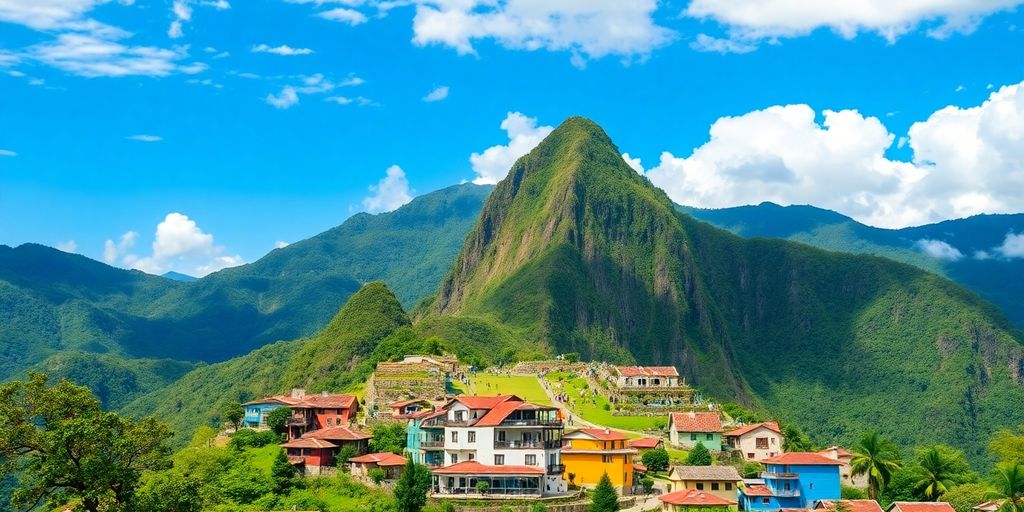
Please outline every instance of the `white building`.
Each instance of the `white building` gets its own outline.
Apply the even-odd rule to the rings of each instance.
[[[725,433],[723,437],[724,445],[730,449],[740,452],[747,461],[755,461],[774,457],[783,452],[784,437],[777,422],[763,422],[746,425]]]
[[[679,373],[675,367],[614,366],[609,373],[616,386],[622,388],[677,387],[681,386]]]
[[[480,494],[518,496],[542,496],[567,492],[567,484],[563,478],[564,468],[560,460],[563,426],[554,407],[533,404],[511,395],[495,396],[467,396],[454,398],[445,406],[446,415],[443,421],[444,466],[433,470],[433,493],[444,495],[475,495]]]

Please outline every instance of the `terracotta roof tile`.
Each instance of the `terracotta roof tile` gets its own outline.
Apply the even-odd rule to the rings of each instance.
[[[542,406],[527,402],[510,400],[498,404],[476,422],[474,426],[498,426],[514,412],[520,410],[557,410],[556,408],[548,406]]]
[[[368,434],[350,429],[346,427],[330,427],[309,432],[303,435],[302,438],[308,438],[344,441],[351,441],[369,439],[373,436]]]
[[[484,465],[476,461],[464,461],[455,464],[431,470],[435,474],[459,474],[482,475],[543,475],[545,470],[538,466],[501,465],[495,466]]]
[[[807,465],[842,465],[843,463],[837,460],[825,456],[818,453],[808,452],[789,452],[758,461],[763,464]]]
[[[308,438],[304,437],[302,438],[294,439],[280,446],[284,448],[309,448],[320,449],[337,448],[338,445],[325,440],[314,438]]]
[[[945,502],[893,502],[887,510],[891,512],[895,511],[902,512],[954,512],[953,507]]]
[[[837,501],[829,500],[822,500],[816,508],[835,511],[837,503],[841,503],[847,512],[882,512],[882,508],[875,500],[865,499],[854,499],[850,500],[841,500]]]
[[[625,377],[654,376],[660,376],[665,377],[669,376],[678,377],[679,375],[678,371],[675,367],[667,366],[651,366],[647,367],[641,366],[616,366],[615,369],[620,375]]]
[[[647,449],[658,448],[656,447],[664,441],[656,438],[642,438],[640,439],[636,439],[629,442],[629,446],[634,448]]]
[[[747,496],[760,497],[770,497],[774,496],[772,490],[765,485],[750,485],[742,488],[742,493]]]
[[[718,506],[723,507],[735,504],[737,502],[724,499],[705,491],[693,489],[685,489],[659,496],[659,500],[672,505],[695,506]]]
[[[735,467],[731,466],[671,466],[670,479],[687,480],[712,480],[737,482],[742,479]]]
[[[688,412],[684,413],[671,413],[671,422],[675,430],[679,432],[707,432],[711,433],[723,431],[720,417],[717,412]]]
[[[737,428],[724,434],[726,436],[734,437],[743,435],[763,427],[780,434],[782,433],[778,423],[774,422],[763,422],[759,423],[754,423]]]
[[[470,409],[491,409],[501,403],[511,400],[522,402],[522,399],[514,395],[498,395],[494,396],[458,396],[452,399],[452,401],[461,403]]]
[[[598,440],[607,441],[625,440],[629,438],[620,432],[607,429],[591,428],[586,428],[582,429],[578,429],[568,433],[562,437],[567,437],[576,433],[583,433]]]
[[[406,464],[407,460],[409,460],[404,457],[392,453],[385,452],[381,453],[376,453],[368,454],[356,457],[350,458],[348,462],[361,463],[374,463],[379,466],[397,466]]]

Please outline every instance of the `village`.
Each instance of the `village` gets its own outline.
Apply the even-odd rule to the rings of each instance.
[[[397,480],[410,461],[430,469],[430,497],[457,511],[527,511],[572,512],[589,509],[584,496],[605,480],[615,489],[621,510],[678,512],[708,510],[784,511],[821,509],[848,512],[884,512],[876,499],[843,499],[843,488],[866,489],[867,479],[851,470],[851,452],[836,445],[821,451],[786,451],[784,432],[776,421],[743,423],[692,389],[674,367],[625,366],[578,362],[572,354],[554,360],[521,362],[511,367],[482,372],[461,365],[454,356],[409,355],[398,361],[380,363],[360,394],[308,393],[302,389],[245,402],[240,429],[267,430],[275,426],[284,432],[281,447],[298,474],[312,478],[345,472],[369,485],[387,486]],[[388,424],[405,431],[402,451],[371,452],[373,432]],[[955,512],[950,505],[940,502],[893,502],[885,512]]]

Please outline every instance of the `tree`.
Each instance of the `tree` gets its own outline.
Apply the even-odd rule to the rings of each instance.
[[[478,493],[482,495],[487,493],[490,488],[490,484],[486,481],[481,480],[476,483],[475,487]]]
[[[850,463],[852,476],[868,475],[868,494],[871,499],[878,500],[879,492],[885,488],[894,472],[900,469],[898,449],[894,444],[883,438],[877,432],[869,432],[864,434],[856,447]]]
[[[423,465],[415,464],[410,458],[405,465],[401,475],[396,484],[393,492],[396,502],[398,512],[420,512],[426,504],[427,496],[431,483],[430,471]]]
[[[347,468],[349,459],[357,456],[358,452],[356,448],[350,444],[347,444],[342,447],[336,457],[337,465],[342,468]]]
[[[1024,464],[1024,433],[1018,433],[1007,429],[996,432],[989,444],[989,449],[997,458],[1000,463],[1005,464]]]
[[[742,477],[752,479],[759,478],[760,474],[763,470],[763,466],[757,462],[750,461],[744,463],[741,473]]]
[[[958,512],[972,512],[974,506],[985,501],[992,492],[991,488],[987,485],[982,483],[965,483],[967,484],[958,485],[949,490],[942,496],[942,500],[948,503]]]
[[[384,470],[378,467],[369,470],[368,475],[371,481],[378,485],[386,478],[386,474]]]
[[[182,474],[175,470],[148,473],[143,479],[142,483],[135,496],[133,509],[138,511],[155,512],[200,512],[203,508],[203,502],[200,492],[202,484],[196,477]]]
[[[234,429],[238,429],[244,416],[244,407],[239,403],[232,401],[225,405],[224,409],[222,411],[223,418],[231,424]]]
[[[1004,500],[1004,504],[1000,507],[999,512],[1024,512],[1024,465],[1020,464],[1009,464],[1005,463],[998,466],[995,471],[993,484],[994,490],[988,497],[991,499],[997,499]]]
[[[645,494],[650,494],[653,488],[655,483],[654,479],[649,476],[644,476],[641,481],[641,485],[643,489]]]
[[[377,424],[372,431],[372,437],[369,442],[370,451],[379,453],[388,452],[396,454],[401,454],[406,446],[407,437],[407,433],[405,425],[398,423]]]
[[[840,494],[842,500],[862,499],[866,499],[867,495],[865,491],[859,488],[853,486],[845,485],[841,485]]]
[[[698,442],[689,453],[686,460],[686,465],[697,466],[710,466],[712,463],[712,458],[710,452],[702,443]]]
[[[615,512],[619,511],[619,507],[618,496],[606,471],[602,476],[592,495],[591,499],[590,512]]]
[[[166,443],[171,434],[169,428],[150,417],[137,421],[101,410],[99,402],[88,389],[63,380],[50,387],[44,374],[32,373],[27,380],[10,382],[0,387],[0,476],[19,472],[19,486],[10,500],[14,507],[32,509],[48,500],[54,503],[80,502],[82,508],[90,512],[125,509],[131,505],[143,471],[164,469],[170,466],[170,449]]]
[[[965,459],[956,460],[955,451],[948,447],[934,446],[919,454],[917,464],[913,470],[918,478],[914,489],[929,500],[936,501],[963,478],[965,472],[970,472]]]
[[[790,452],[803,452],[812,450],[812,445],[808,436],[794,424],[782,424],[783,442],[783,451]]]
[[[667,471],[669,464],[669,456],[668,451],[662,448],[660,449],[653,449],[645,452],[641,458],[643,464],[649,471],[656,472]]]
[[[267,415],[266,424],[275,433],[279,435],[284,435],[287,431],[287,421],[291,416],[292,412],[290,408],[284,407],[279,407],[271,410]]]
[[[277,488],[278,492],[283,492],[290,488],[294,483],[294,479],[297,473],[296,468],[290,463],[284,450],[280,449],[275,457],[271,467],[271,476]]]

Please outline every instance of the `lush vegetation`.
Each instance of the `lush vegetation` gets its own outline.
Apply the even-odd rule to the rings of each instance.
[[[639,432],[662,429],[667,426],[667,416],[622,416],[613,414],[613,406],[602,393],[592,393],[587,380],[581,377],[563,372],[551,372],[544,377],[552,384],[554,390],[561,390],[567,393],[571,404],[570,410],[578,416],[589,422],[608,427]],[[558,388],[559,383],[562,387]]]
[[[512,394],[531,402],[541,404],[550,405],[551,401],[535,376],[498,375],[485,373],[478,373],[470,379],[473,391],[479,395]]]

